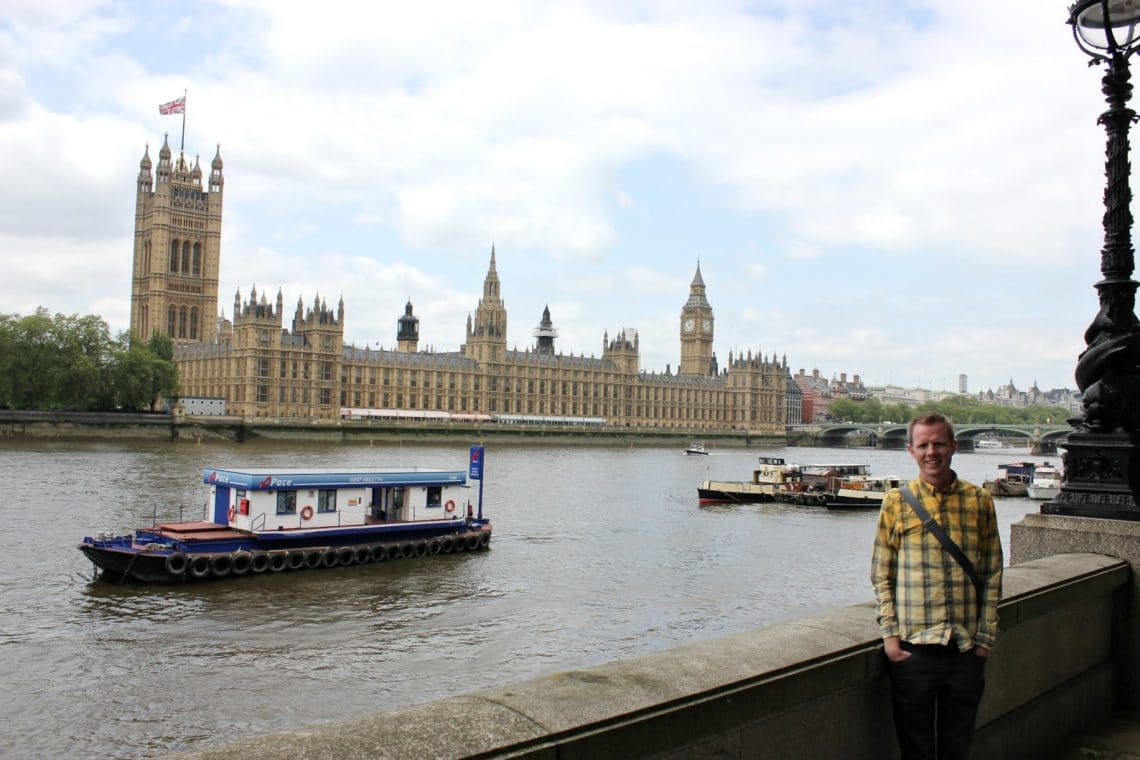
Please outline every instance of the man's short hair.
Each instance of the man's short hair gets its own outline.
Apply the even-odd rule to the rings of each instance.
[[[938,412],[925,412],[915,417],[909,422],[907,430],[907,441],[909,445],[913,439],[913,430],[916,425],[931,425],[940,424],[944,425],[951,440],[955,440],[955,434],[953,426],[949,419],[944,415]]]

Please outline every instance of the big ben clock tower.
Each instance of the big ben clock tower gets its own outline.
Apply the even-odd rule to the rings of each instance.
[[[713,353],[713,311],[706,298],[705,287],[698,262],[696,273],[691,284],[689,297],[681,312],[680,325],[681,358],[679,374],[689,376],[708,376],[711,372]]]

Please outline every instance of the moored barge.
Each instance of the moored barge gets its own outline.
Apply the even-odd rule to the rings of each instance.
[[[83,539],[78,548],[90,559],[104,578],[152,583],[177,583],[252,574],[333,567],[485,549],[490,545],[492,526],[482,513],[483,446],[473,446],[467,470],[407,469],[316,470],[268,470],[206,469],[202,475],[209,492],[203,520],[156,524],[124,536],[104,533]],[[479,481],[478,493],[473,505],[467,478]]]

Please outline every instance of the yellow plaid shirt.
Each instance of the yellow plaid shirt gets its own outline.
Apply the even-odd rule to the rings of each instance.
[[[962,652],[976,645],[991,649],[998,635],[997,605],[1001,594],[1003,556],[993,499],[989,492],[956,477],[945,493],[938,493],[921,478],[910,481],[910,489],[974,565],[983,584],[980,602],[968,575],[932,533],[923,529],[921,521],[895,488],[883,499],[873,552],[871,577],[877,601],[877,619],[883,637],[895,636],[914,644],[948,644],[952,638]]]

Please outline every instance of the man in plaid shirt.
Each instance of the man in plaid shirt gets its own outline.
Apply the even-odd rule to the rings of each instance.
[[[877,602],[877,616],[888,661],[896,731],[904,760],[915,758],[967,758],[978,707],[984,688],[984,667],[998,634],[997,606],[1001,590],[1003,555],[992,496],[984,489],[959,479],[950,466],[956,447],[952,425],[942,414],[928,413],[911,420],[908,431],[908,450],[919,467],[919,477],[908,483],[911,491],[975,567],[982,583],[979,593],[963,568],[924,525],[896,488],[883,499],[873,552],[871,576]]]

